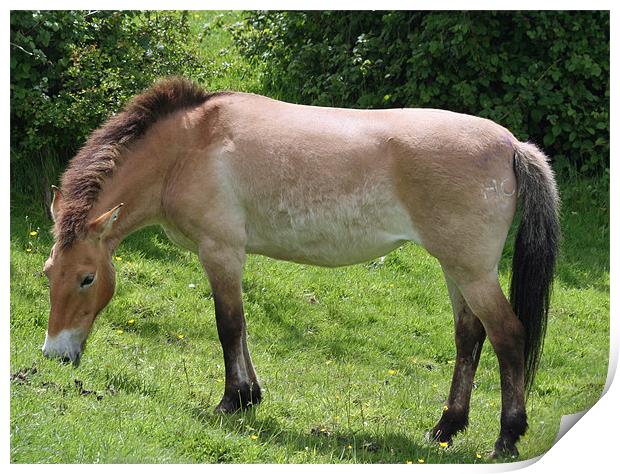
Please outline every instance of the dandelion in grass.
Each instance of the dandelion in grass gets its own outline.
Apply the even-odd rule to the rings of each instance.
[[[30,252],[28,253],[32,252],[32,248],[28,247],[30,248],[26,248],[26,252]]]
[[[258,439],[258,436],[253,434],[253,435],[250,436],[250,439],[254,441]]]
[[[420,458],[417,460],[419,464],[422,464],[426,461],[422,458]]]
[[[449,407],[446,405],[443,406],[443,411],[446,412],[444,411],[448,411]]]
[[[448,446],[448,442],[440,442],[439,445],[442,448],[447,448]]]
[[[124,331],[119,329],[120,330],[118,330],[115,332],[119,335],[121,335],[125,332]]]
[[[412,464],[414,463],[410,460],[408,460],[407,459],[406,464]]]
[[[347,444],[347,449],[351,450],[353,448],[351,444],[349,444],[348,446]]]
[[[135,319],[131,319],[127,321],[127,324],[130,325],[134,325],[135,323]]]
[[[185,338],[186,337],[182,334],[178,334],[177,337],[180,341],[181,340]]]
[[[38,231],[32,231],[28,234],[33,237],[34,237],[38,235]]]
[[[116,261],[121,261],[122,259],[122,257],[120,256],[116,256],[114,257]]]
[[[392,369],[389,369],[388,372],[389,375],[393,375],[392,376],[397,374],[397,371]]]
[[[482,455],[480,453],[476,453],[476,457],[477,459],[481,459],[482,457]]]

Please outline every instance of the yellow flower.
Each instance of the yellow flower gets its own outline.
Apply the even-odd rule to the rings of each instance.
[[[476,457],[477,459],[481,459],[482,458],[481,454],[477,453],[476,452]]]
[[[449,407],[446,405],[443,406],[443,411],[446,412],[444,411],[448,411]]]
[[[407,460],[406,463],[407,464],[412,464],[412,461],[411,460]]]
[[[448,446],[448,442],[441,442],[439,443],[440,447],[445,448]]]
[[[422,458],[420,458],[416,461],[418,461],[418,463],[422,464],[426,461]]]
[[[258,436],[256,435],[252,435],[249,437],[253,440],[257,440],[258,438]]]
[[[348,444],[350,445],[347,445],[347,449],[352,449],[352,445]]]
[[[394,375],[398,372],[396,370],[390,369],[389,371],[388,369],[388,374],[390,375]]]
[[[36,231],[32,231],[28,234],[31,236],[33,236],[33,237],[38,235],[38,232]]]
[[[135,323],[135,319],[131,319],[127,321],[128,325],[133,325]]]
[[[28,248],[27,247],[26,252],[32,252],[32,248]]]
[[[116,261],[121,261],[122,259],[122,257],[118,256],[116,256],[114,257]]]
[[[124,333],[124,331],[119,329],[119,330],[116,331],[116,333],[120,335]]]
[[[179,339],[184,339],[184,335],[182,334],[178,334],[177,337]]]

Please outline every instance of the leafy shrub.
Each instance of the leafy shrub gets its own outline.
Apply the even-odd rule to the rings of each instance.
[[[54,165],[58,168],[77,150],[89,133],[110,115],[119,109],[127,99],[152,83],[156,77],[174,74],[185,74],[201,81],[206,73],[193,49],[186,12],[44,11],[11,11],[11,55],[10,59],[11,81],[11,144],[12,178],[27,183],[31,174]]]
[[[599,173],[609,168],[609,12],[344,12],[248,12],[244,21],[235,30],[236,42],[246,56],[265,65],[264,85],[268,93],[290,101],[320,105],[371,108],[400,107],[426,107],[443,108],[489,118],[507,127],[521,140],[531,140],[542,146],[555,161],[557,168],[587,173]]]

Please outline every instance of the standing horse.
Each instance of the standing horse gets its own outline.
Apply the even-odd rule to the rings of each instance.
[[[379,257],[409,241],[418,243],[439,260],[445,276],[454,313],[457,357],[447,407],[430,436],[445,443],[467,426],[472,385],[483,342],[488,337],[499,360],[502,400],[500,430],[494,453],[517,455],[516,443],[527,427],[524,399],[533,378],[542,348],[559,235],[558,212],[559,201],[553,174],[544,154],[531,144],[518,142],[508,130],[486,119],[433,109],[353,110],[294,105],[251,94],[222,92],[210,94],[186,79],[174,78],[160,81],[132,101],[91,135],[63,175],[61,189],[55,188],[51,209],[56,240],[44,270],[50,282],[51,310],[43,353],[78,363],[93,322],[114,294],[115,274],[110,257],[124,237],[142,227],[159,223],[173,242],[197,253],[210,281],[215,304],[217,328],[225,363],[225,392],[216,410],[228,413],[261,401],[261,391],[247,346],[241,283],[242,270],[247,253],[322,266],[348,265]],[[515,243],[510,305],[498,283],[498,264],[520,195],[523,211]]]

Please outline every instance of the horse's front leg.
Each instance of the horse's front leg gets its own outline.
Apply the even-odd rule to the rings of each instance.
[[[225,370],[225,392],[215,411],[229,413],[259,403],[261,399],[261,391],[249,353],[246,340],[246,326],[243,311],[241,283],[242,268],[245,258],[245,251],[227,247],[211,242],[206,242],[200,245],[199,255],[210,282],[214,299],[218,334],[223,350]]]

